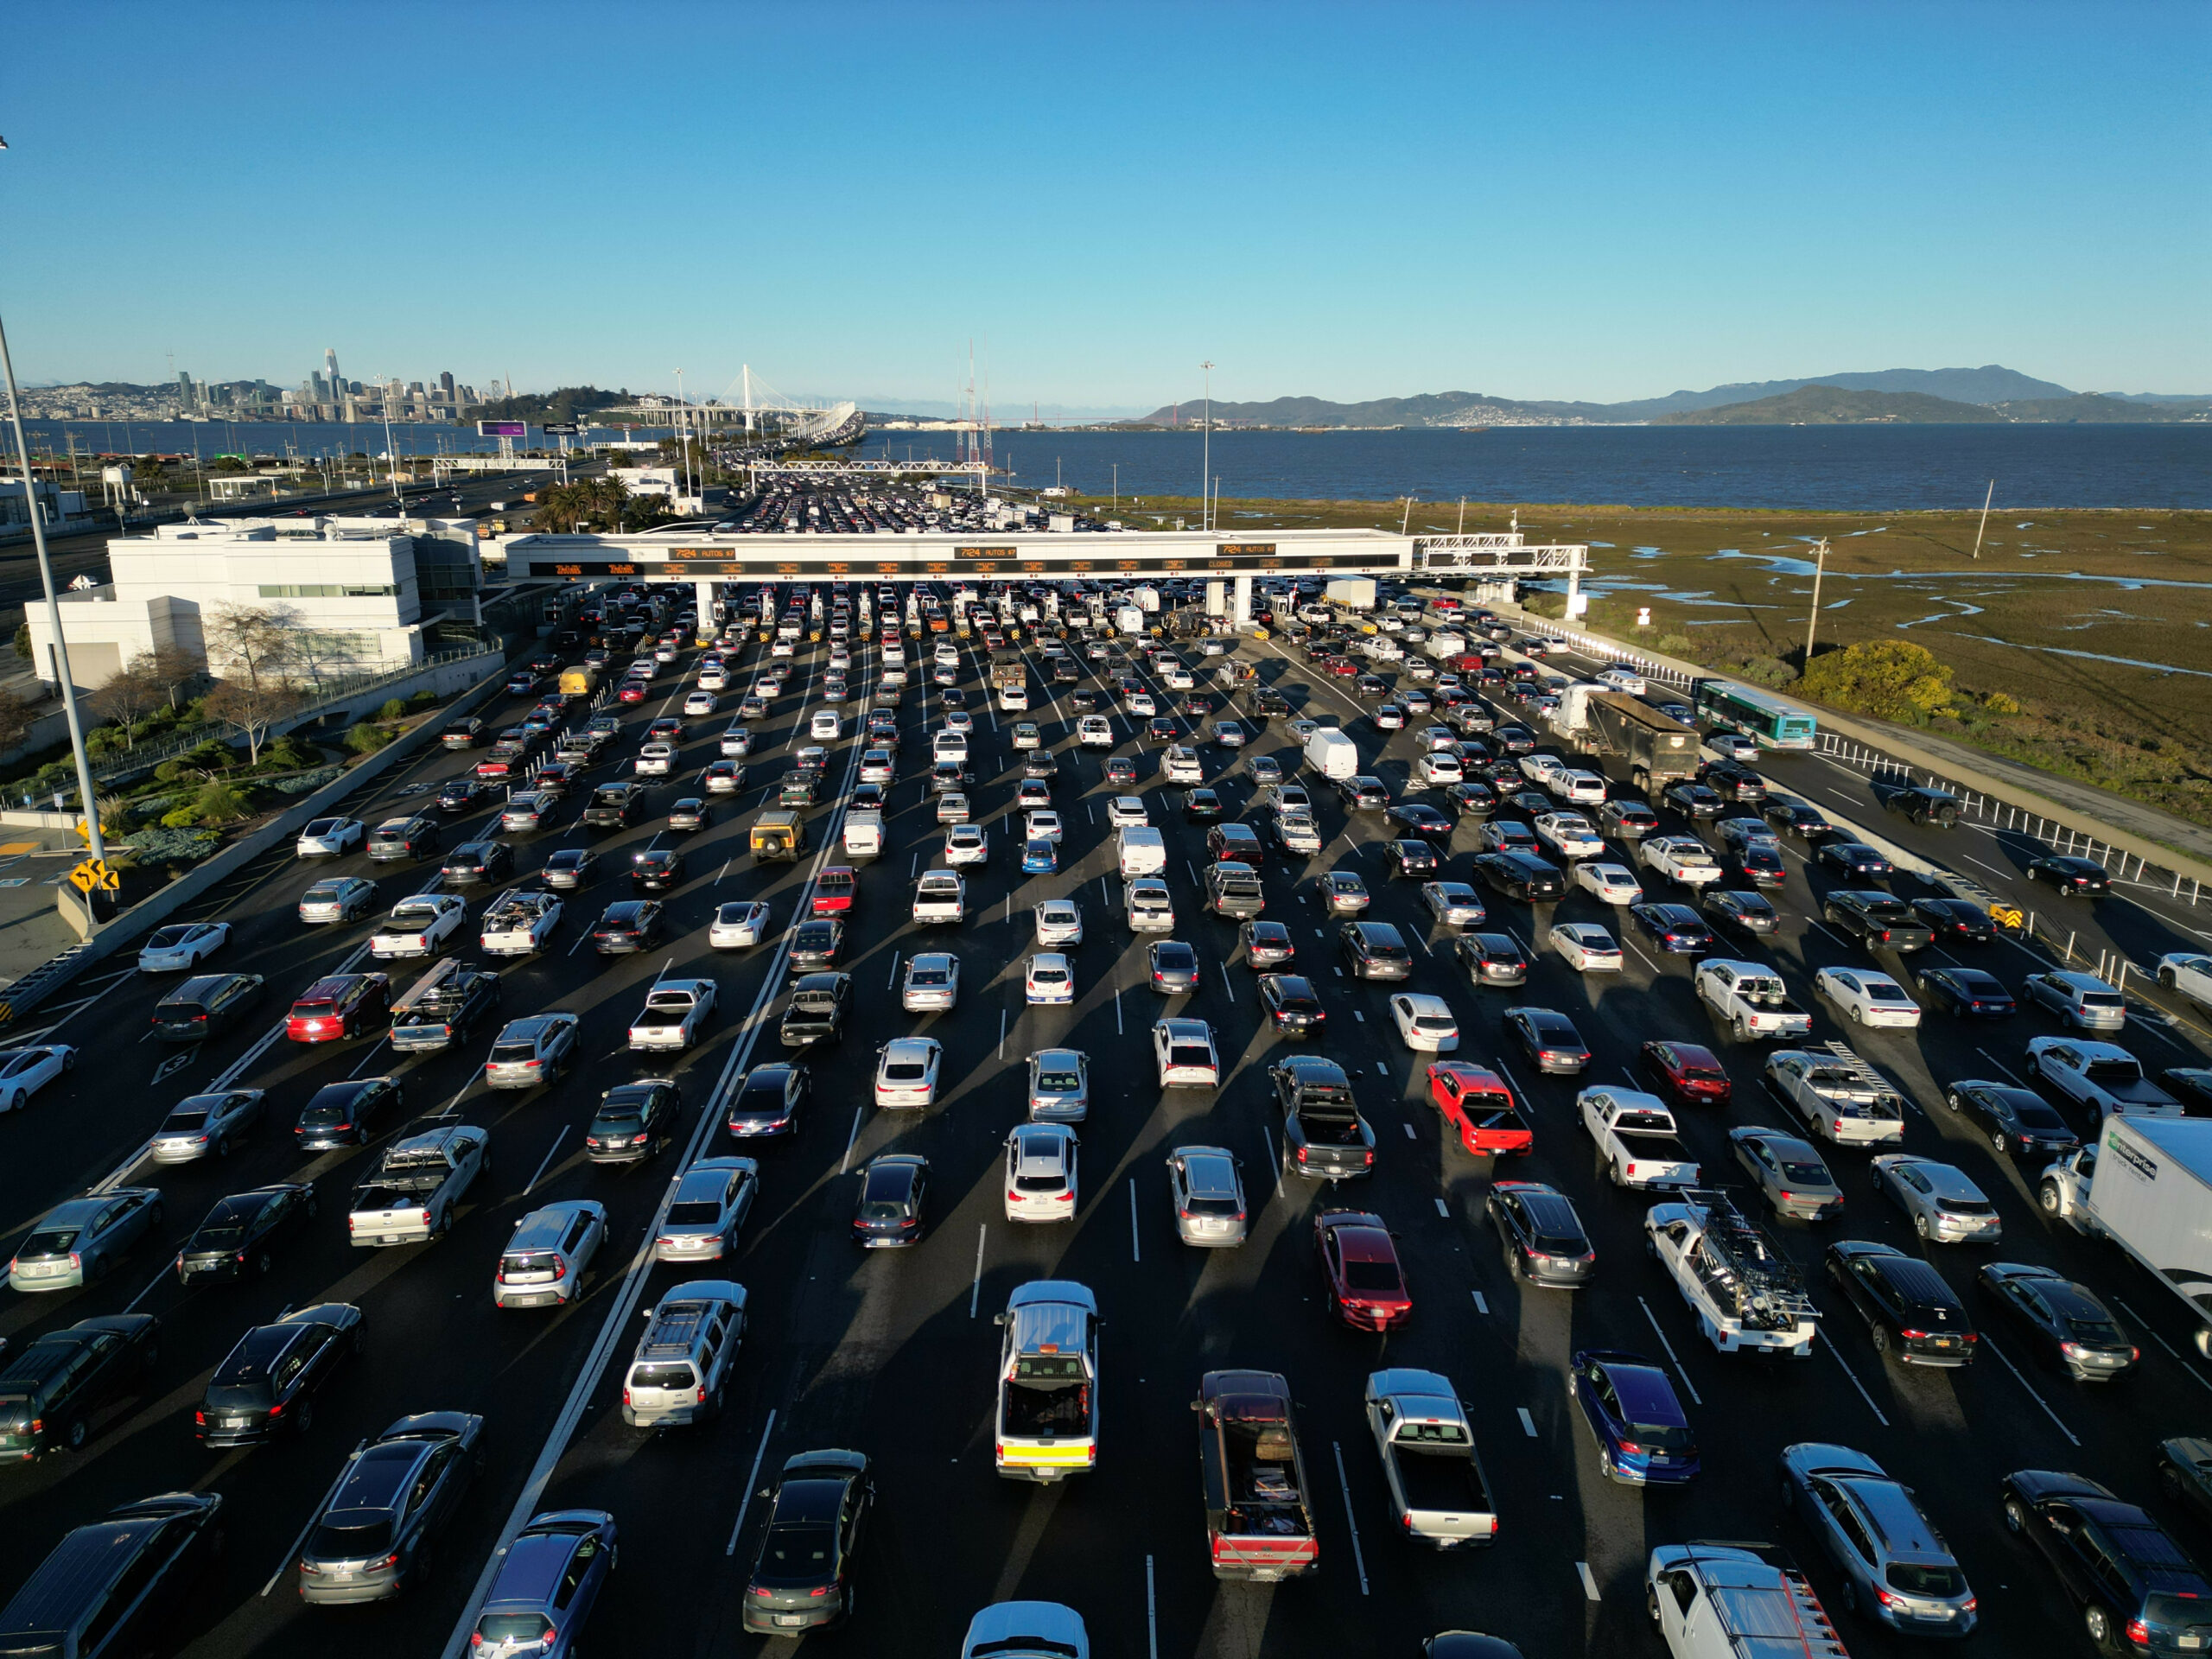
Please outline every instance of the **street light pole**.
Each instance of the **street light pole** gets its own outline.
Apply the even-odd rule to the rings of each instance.
[[[0,326],[0,371],[4,376],[15,445],[23,479],[35,556],[43,588],[56,668],[74,760],[92,859],[105,861],[105,853],[80,715],[74,690],[39,499],[36,495],[16,384],[3,327]]]
[[[1213,364],[1209,360],[1201,365],[1205,375],[1204,411],[1202,424],[1202,530],[1211,531],[1211,477],[1210,465],[1211,416],[1210,411],[1210,373]]]
[[[1816,543],[1816,567],[1808,629],[1805,653],[1805,666],[1809,668],[1813,650],[1815,631],[1819,607],[1819,597],[1825,558],[1829,544],[1825,537]]]

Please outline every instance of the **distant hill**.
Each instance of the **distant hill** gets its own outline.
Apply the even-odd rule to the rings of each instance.
[[[550,420],[566,422],[613,405],[629,403],[632,396],[626,391],[609,391],[586,385],[559,388],[545,393],[521,395],[492,401],[469,410],[470,419],[514,420],[540,422]]]
[[[1306,426],[1480,425],[1500,416],[1547,415],[1568,405],[1538,405],[1473,392],[1452,391],[1346,404],[1311,397],[1284,397],[1264,402],[1243,403],[1215,400],[1210,407],[1214,421],[1287,427]],[[1204,417],[1207,405],[1196,399],[1179,405],[1164,405],[1141,419],[1146,424],[1196,423]],[[1594,411],[1605,406],[1591,404],[1573,406]]]
[[[1988,406],[1951,400],[1915,392],[1886,392],[1813,385],[1773,397],[1707,409],[1682,410],[1659,416],[1656,424],[1831,424],[1880,423],[1975,423],[2000,422],[2007,418]]]
[[[1675,412],[1745,404],[1816,385],[1850,391],[1918,394],[1967,404],[1994,404],[2001,400],[2063,398],[2073,395],[2069,389],[1992,364],[1980,368],[1854,372],[1758,383],[1738,383],[1715,386],[1702,391],[1678,391],[1662,397],[1621,402],[1609,406],[1613,419],[1650,419]]]
[[[1993,406],[2005,417],[2020,422],[2096,423],[2127,423],[2201,422],[2212,416],[2212,397],[2192,400],[2161,397],[2152,400],[2130,400],[2107,394],[2080,394],[2066,397],[1999,402]]]

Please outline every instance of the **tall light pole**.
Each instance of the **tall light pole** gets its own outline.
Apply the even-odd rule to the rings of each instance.
[[[1826,553],[1828,550],[1828,541],[1824,537],[1816,543],[1816,569],[1812,594],[1811,610],[1808,615],[1807,642],[1805,652],[1805,666],[1809,667],[1813,649],[1815,632],[1819,607],[1819,596]]]
[[[4,375],[10,423],[22,474],[36,561],[42,582],[55,664],[80,793],[91,857],[105,861],[105,847],[78,702],[76,699],[40,504],[35,489],[16,384],[3,328],[0,326],[0,375]],[[4,139],[0,139],[0,150],[7,148]]]
[[[1201,365],[1205,375],[1204,411],[1202,424],[1202,529],[1209,531],[1212,529],[1211,490],[1210,463],[1211,417],[1210,413],[1210,373],[1213,364],[1209,360]]]

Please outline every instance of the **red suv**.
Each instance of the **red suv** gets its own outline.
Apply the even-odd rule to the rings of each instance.
[[[344,1039],[361,1033],[375,1022],[389,1016],[390,978],[384,973],[334,975],[317,981],[295,1001],[288,1019],[286,1034],[289,1040],[309,1043]]]

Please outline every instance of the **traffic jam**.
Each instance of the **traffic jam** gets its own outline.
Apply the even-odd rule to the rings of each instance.
[[[2194,1652],[2212,1644],[2212,1436],[2194,1255],[2212,1213],[2212,1072],[2190,1024],[2049,953],[2014,900],[1965,873],[1942,791],[1825,785],[1802,709],[1718,681],[1678,691],[1441,590],[1276,577],[1238,632],[1187,582],[726,584],[703,616],[688,584],[570,589],[530,658],[235,879],[147,936],[132,969],[0,1060],[16,1223],[0,1330],[0,1452],[16,1464],[0,1651],[652,1652],[804,1637],[982,1656],[1338,1651],[1356,1641],[1448,1659],[1643,1651],[1746,1659],[1962,1640],[1990,1652]],[[2014,871],[2090,921],[2134,902],[2062,857]],[[2212,960],[2176,950],[2158,974],[2178,1000],[2212,993]]]

